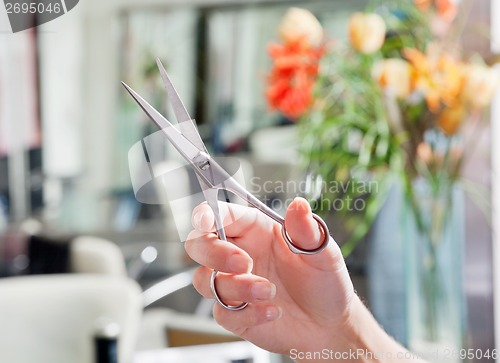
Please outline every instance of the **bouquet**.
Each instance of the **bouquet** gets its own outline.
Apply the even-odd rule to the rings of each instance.
[[[463,129],[472,130],[479,123],[499,83],[499,73],[478,55],[466,53],[461,47],[460,38],[466,13],[452,0],[396,0],[375,3],[364,12],[353,13],[348,22],[348,43],[329,39],[317,18],[305,9],[291,8],[285,15],[279,27],[280,42],[268,46],[272,62],[266,94],[269,105],[298,124],[301,131],[301,154],[318,190],[311,188],[311,204],[317,212],[332,211],[346,215],[345,223],[351,238],[342,248],[347,255],[359,239],[365,235],[383,203],[392,178],[397,177],[402,183],[406,200],[412,207],[416,223],[422,233],[438,239],[440,229],[445,223],[453,186],[460,180],[464,160],[473,151],[474,135],[462,133]],[[431,198],[446,200],[441,208],[432,208],[441,214],[428,218],[421,205],[414,185],[423,181],[428,188]],[[327,187],[332,180],[345,187]],[[376,190],[366,188],[367,182],[375,182]]]

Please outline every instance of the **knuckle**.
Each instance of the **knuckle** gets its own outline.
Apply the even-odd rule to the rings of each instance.
[[[223,258],[217,248],[205,248],[203,254],[204,261],[207,261],[206,265],[209,265],[215,269],[219,269],[219,271],[224,263]]]
[[[190,232],[190,233],[187,238],[187,239],[184,244],[184,248],[186,252],[190,255],[193,253],[195,240],[194,236],[191,235],[192,232]]]
[[[196,269],[195,272],[193,276],[193,286],[194,286],[196,290],[200,292],[200,288],[203,286],[206,281],[206,276],[205,269],[204,267],[200,267]]]
[[[212,270],[204,266],[200,266],[199,268],[195,270],[195,273],[193,277],[193,286],[199,294],[208,299],[213,299],[214,297],[212,292],[210,288],[210,275],[212,272]]]
[[[213,310],[213,316],[215,321],[221,326],[225,328],[225,329],[238,335],[238,331],[242,326],[246,325],[242,320],[241,315],[244,315],[245,311],[240,311],[237,313],[243,313],[236,317],[234,312],[227,310],[219,305],[215,303]]]
[[[195,230],[191,230],[188,234],[186,241],[186,243],[190,243],[195,240],[195,239],[199,237],[199,233]]]
[[[227,313],[224,308],[223,308],[217,304],[215,304],[213,308],[213,317],[216,322],[220,325],[224,327],[226,327],[224,323],[225,323],[225,319],[224,318]]]

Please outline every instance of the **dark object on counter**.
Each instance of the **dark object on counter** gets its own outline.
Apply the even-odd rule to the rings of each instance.
[[[33,235],[29,237],[28,246],[28,257],[29,259],[28,274],[46,274],[67,273],[70,269],[70,247],[72,238],[50,238],[42,236]]]
[[[117,324],[106,319],[103,319],[97,322],[97,328],[95,332],[94,338],[95,354],[95,363],[118,363],[118,339],[120,328]]]

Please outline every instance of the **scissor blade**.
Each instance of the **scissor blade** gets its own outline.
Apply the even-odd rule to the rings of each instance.
[[[156,61],[165,87],[168,93],[169,98],[175,113],[176,118],[179,123],[185,121],[192,120],[184,105],[170,79],[164,67],[159,58],[157,58]]]
[[[169,140],[182,156],[191,162],[199,155],[201,150],[199,149],[188,140],[164,117],[154,108],[138,94],[126,84],[122,82],[123,85],[129,93],[155,124],[162,130]]]
[[[156,59],[156,60],[163,82],[168,94],[169,99],[175,114],[178,123],[179,123],[182,134],[198,148],[203,151],[208,152],[200,136],[194,121],[190,116],[185,107],[169,77],[159,58]]]

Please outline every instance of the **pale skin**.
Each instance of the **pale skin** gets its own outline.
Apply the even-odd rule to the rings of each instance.
[[[243,301],[251,303],[242,311],[230,311],[216,304],[213,311],[214,319],[226,329],[266,350],[290,356],[298,362],[331,361],[328,359],[313,360],[307,353],[324,351],[344,353],[345,360],[335,359],[335,362],[425,362],[415,358],[383,331],[356,294],[339,247],[336,243],[330,243],[327,248],[317,255],[297,255],[291,252],[281,236],[281,226],[255,209],[232,204],[220,203],[221,213],[224,217],[225,230],[229,242],[220,241],[215,233],[213,211],[204,202],[193,210],[193,229],[184,245],[189,256],[201,265],[195,273],[193,284],[199,293],[208,298],[213,298],[209,285],[212,268],[220,271],[216,279],[216,285],[219,295],[225,303],[237,305]],[[297,197],[289,206],[285,219],[286,228],[294,243],[305,249],[313,249],[319,246],[324,237],[317,223],[312,217],[311,210],[307,201]],[[390,352],[391,358],[366,354],[346,355],[354,351],[378,353]]]

